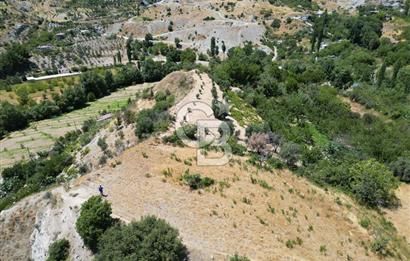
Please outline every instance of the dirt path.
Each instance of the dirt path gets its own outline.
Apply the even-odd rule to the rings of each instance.
[[[396,196],[401,200],[401,205],[398,209],[392,210],[386,210],[386,217],[392,222],[399,232],[399,234],[404,235],[406,238],[408,243],[410,244],[410,184],[402,184],[396,191]]]
[[[373,109],[368,109],[364,106],[357,102],[353,101],[348,97],[338,95],[339,99],[350,106],[351,111],[360,114],[360,116],[363,116],[365,114],[370,114],[379,117],[384,117],[382,114],[377,111]]]

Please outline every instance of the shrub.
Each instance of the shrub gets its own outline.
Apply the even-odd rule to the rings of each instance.
[[[351,188],[354,195],[361,203],[371,207],[384,206],[389,205],[394,197],[394,189],[398,187],[398,182],[393,175],[393,174],[385,165],[373,160],[368,160],[366,161],[362,161],[352,166],[349,171],[352,179]]]
[[[207,187],[212,185],[214,184],[214,180],[210,178],[206,177],[201,177],[201,175],[196,173],[190,174],[189,171],[186,171],[182,176],[182,180],[184,180],[187,185],[193,190],[194,190]]]
[[[390,164],[390,168],[395,176],[399,178],[401,181],[406,182],[410,182],[410,160],[409,158],[401,157],[397,159],[397,160]]]
[[[97,144],[101,149],[102,151],[106,151],[107,147],[108,149],[108,144],[106,142],[105,138],[99,138],[97,142]]]
[[[232,153],[235,155],[244,156],[247,150],[246,151],[246,147],[238,143],[237,138],[234,136],[230,136],[228,140],[228,143],[230,147],[231,145]]]
[[[95,260],[111,260],[115,261],[126,260],[144,260],[148,261],[167,260],[187,260],[188,253],[180,238],[177,230],[173,228],[165,221],[152,216],[143,217],[139,222],[133,222],[128,225],[115,226],[107,230],[101,238],[98,247],[99,252]]]
[[[248,141],[248,145],[250,148],[252,150],[261,155],[265,155],[267,153],[266,148],[267,143],[268,145],[268,135],[267,135],[264,133],[254,133],[249,137]]]
[[[297,144],[292,142],[288,142],[283,145],[280,151],[280,156],[284,159],[285,159],[287,164],[291,166],[293,166],[297,161],[299,157],[300,151],[300,146]]]
[[[70,244],[68,240],[66,239],[61,239],[57,241],[56,241],[50,245],[48,253],[48,256],[47,261],[62,261],[67,260],[67,259],[69,255]]]
[[[368,229],[371,224],[371,222],[369,218],[364,218],[360,220],[359,223],[362,227]]]
[[[238,254],[234,254],[236,255],[230,257],[230,261],[250,261],[250,259],[245,256],[239,256]]]
[[[214,113],[214,116],[218,119],[223,120],[228,116],[229,108],[227,104],[220,102],[217,100],[215,98],[212,102],[212,109]]]
[[[271,27],[275,29],[276,29],[280,28],[281,24],[281,20],[276,18],[275,18],[271,24]]]
[[[99,239],[105,231],[113,225],[114,221],[111,215],[112,212],[110,204],[99,196],[93,196],[86,201],[81,207],[80,215],[76,223],[76,229],[79,234],[83,240],[85,245],[91,249],[94,253],[97,249],[97,244]]]
[[[390,255],[390,251],[388,247],[389,241],[387,238],[381,237],[377,237],[373,243],[372,242],[371,249],[372,251],[381,256],[386,256]]]

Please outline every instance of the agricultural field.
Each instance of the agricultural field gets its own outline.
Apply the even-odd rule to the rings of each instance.
[[[59,94],[66,88],[74,85],[79,83],[80,77],[78,76],[69,76],[65,77],[60,77],[52,79],[45,80],[31,81],[27,81],[22,83],[9,86],[9,90],[0,90],[0,101],[7,101],[13,104],[19,104],[19,96],[24,95],[28,95],[28,97],[37,102],[43,100],[45,96],[47,99],[51,99],[53,93]]]
[[[144,84],[127,87],[94,102],[90,102],[87,107],[71,112],[55,118],[40,121],[32,123],[29,128],[11,133],[5,138],[0,141],[0,169],[3,169],[22,159],[29,159],[31,153],[35,153],[41,151],[50,149],[58,137],[62,136],[67,132],[81,128],[82,124],[85,120],[98,117],[99,115],[117,111],[126,105],[128,100],[134,98],[137,92],[150,86],[150,84]]]

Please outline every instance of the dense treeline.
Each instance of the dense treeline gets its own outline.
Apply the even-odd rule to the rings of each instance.
[[[30,64],[29,60],[30,56],[29,50],[23,45],[19,44],[12,44],[7,46],[5,52],[0,54],[0,79],[4,79],[9,76],[13,76],[17,74],[17,73],[21,73],[28,69]]]
[[[316,3],[315,5],[311,0],[269,0],[270,5],[271,4],[278,5],[286,5],[292,7],[298,7],[300,6],[304,8],[310,8],[317,7]]]
[[[106,69],[103,76],[94,71],[90,71],[86,72],[81,75],[80,84],[75,86],[69,87],[63,90],[62,94],[53,95],[52,100],[43,100],[37,103],[28,99],[20,105],[14,105],[7,102],[0,103],[0,137],[4,136],[6,133],[26,127],[29,122],[36,121],[49,118],[84,107],[89,102],[107,95],[116,90],[134,84],[138,84],[144,81],[159,80],[164,76],[162,63],[147,60],[143,62],[141,71],[136,67],[132,65],[122,66],[114,76],[110,69]],[[19,118],[19,121],[14,120]]]
[[[408,180],[410,167],[408,159],[410,155],[410,137],[408,127],[408,119],[401,119],[394,121],[387,121],[383,118],[368,114],[361,116],[353,112],[338,98],[338,92],[350,87],[354,83],[364,83],[368,85],[376,85],[373,74],[377,67],[374,54],[383,50],[387,61],[408,47],[407,43],[402,46],[383,43],[374,51],[370,51],[348,41],[342,41],[320,51],[315,59],[294,60],[289,59],[282,63],[282,68],[271,62],[271,57],[260,51],[255,49],[249,44],[242,48],[233,48],[228,51],[228,60],[212,63],[212,73],[214,80],[224,87],[239,86],[243,89],[242,98],[255,107],[265,122],[264,128],[254,128],[256,132],[273,133],[282,137],[281,154],[293,168],[296,162],[300,162],[301,166],[298,171],[319,183],[337,187],[351,194],[360,202],[369,206],[387,205],[394,203],[393,189],[398,185],[393,173],[404,181]],[[387,88],[408,94],[409,90],[402,87],[406,84],[406,77],[394,80],[386,75],[381,88]],[[339,89],[325,86],[317,86],[325,82],[330,82]],[[404,55],[403,64],[409,64]],[[400,71],[408,70],[401,67]],[[372,178],[366,178],[369,174]]]
[[[136,4],[141,2],[137,0],[71,0],[69,4],[71,5],[91,8],[102,7],[119,6],[123,5]]]
[[[26,127],[29,122],[50,118],[86,106],[87,102],[95,100],[107,95],[116,90],[134,84],[138,84],[144,82],[153,82],[161,80],[163,77],[173,71],[183,69],[192,69],[196,60],[196,53],[191,49],[179,50],[180,46],[176,40],[176,48],[163,43],[154,43],[152,35],[147,34],[144,41],[133,40],[131,36],[127,43],[127,54],[129,61],[138,60],[139,67],[130,64],[122,66],[114,75],[110,69],[106,69],[104,74],[102,75],[94,71],[88,71],[82,74],[80,84],[64,89],[61,95],[54,95],[52,100],[44,100],[38,103],[29,99],[28,94],[20,95],[20,105],[14,105],[7,102],[0,103],[0,137],[3,137],[6,133]],[[149,56],[161,54],[167,58],[165,63],[153,61]],[[19,60],[13,56],[9,59],[20,64]],[[12,48],[19,50],[26,50],[21,46],[16,46]],[[19,123],[14,120],[16,117],[20,119]],[[15,50],[14,53],[19,54]]]

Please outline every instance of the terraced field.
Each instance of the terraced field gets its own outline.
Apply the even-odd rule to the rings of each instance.
[[[118,91],[108,96],[91,103],[85,108],[71,112],[61,116],[51,119],[44,120],[33,123],[25,130],[13,132],[4,139],[0,141],[0,170],[10,165],[19,160],[29,157],[29,153],[33,153],[48,149],[53,145],[55,139],[63,135],[69,131],[77,129],[81,127],[82,123],[86,120],[97,116],[104,112],[112,112],[118,110],[127,103],[128,99],[133,97],[138,90],[151,86],[151,84],[142,84],[128,87]]]

